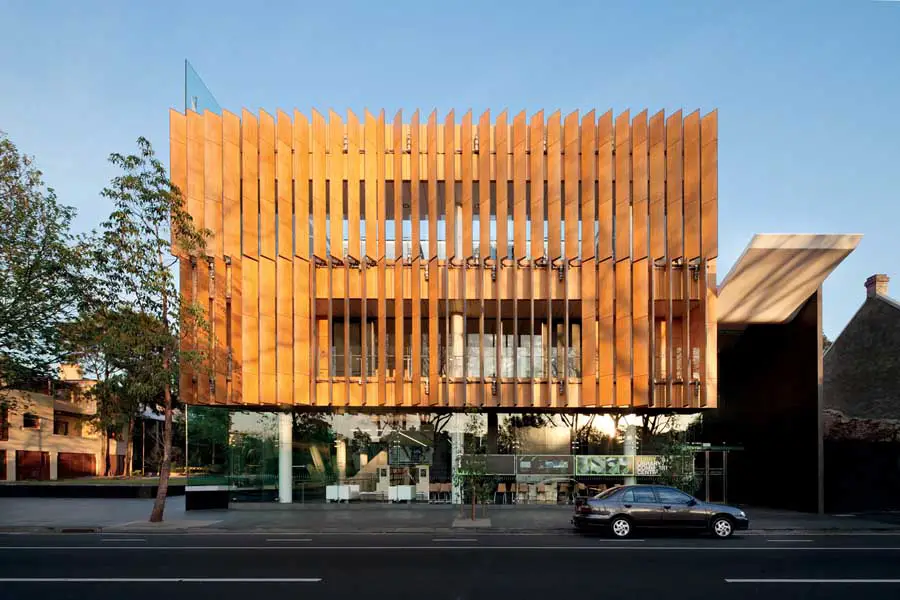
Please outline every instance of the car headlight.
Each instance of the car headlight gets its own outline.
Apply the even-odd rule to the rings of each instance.
[[[738,511],[738,514],[739,518],[746,518],[746,516],[747,516],[745,512],[741,510],[742,511]]]

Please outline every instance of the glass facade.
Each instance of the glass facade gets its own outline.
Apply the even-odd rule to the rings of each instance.
[[[221,114],[222,110],[219,104],[191,64],[186,59],[185,64],[185,110],[191,110],[195,112],[202,113],[207,110],[216,114]]]
[[[594,493],[607,487],[658,475],[658,456],[666,454],[666,434],[660,434],[658,422],[649,423],[635,415],[578,415],[498,414],[496,420],[483,413],[382,414],[324,411],[291,412],[289,455],[280,455],[279,413],[269,412],[233,411],[223,407],[189,407],[188,414],[189,486],[227,486],[230,502],[270,502],[279,501],[279,463],[289,459],[293,503],[319,503],[327,501],[388,501],[396,488],[408,488],[410,501],[465,501],[465,489],[454,489],[455,475],[463,465],[461,454],[483,454],[497,503],[512,500],[508,496],[516,493],[518,501],[551,503],[571,501],[573,496]],[[672,417],[667,427],[691,431],[693,417]],[[347,489],[346,499],[338,494]]]

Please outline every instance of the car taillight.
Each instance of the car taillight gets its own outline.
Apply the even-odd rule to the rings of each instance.
[[[583,504],[577,508],[578,512],[586,514],[588,514],[592,512],[592,508],[591,506],[587,504]]]

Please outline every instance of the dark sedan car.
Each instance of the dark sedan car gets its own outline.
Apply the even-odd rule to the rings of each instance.
[[[661,528],[705,530],[720,538],[728,538],[737,530],[747,529],[750,521],[743,510],[725,505],[705,503],[675,488],[657,485],[626,485],[612,488],[577,505],[572,521],[577,529],[606,528],[617,538],[626,538],[637,528]]]

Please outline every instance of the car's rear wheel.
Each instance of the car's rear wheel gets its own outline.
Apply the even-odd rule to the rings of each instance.
[[[726,539],[732,536],[734,530],[734,526],[732,520],[725,516],[718,516],[713,519],[711,526],[711,530],[714,536],[721,539]]]
[[[630,536],[633,530],[632,524],[628,518],[619,516],[613,519],[610,524],[610,529],[613,535],[618,538],[626,538]]]

